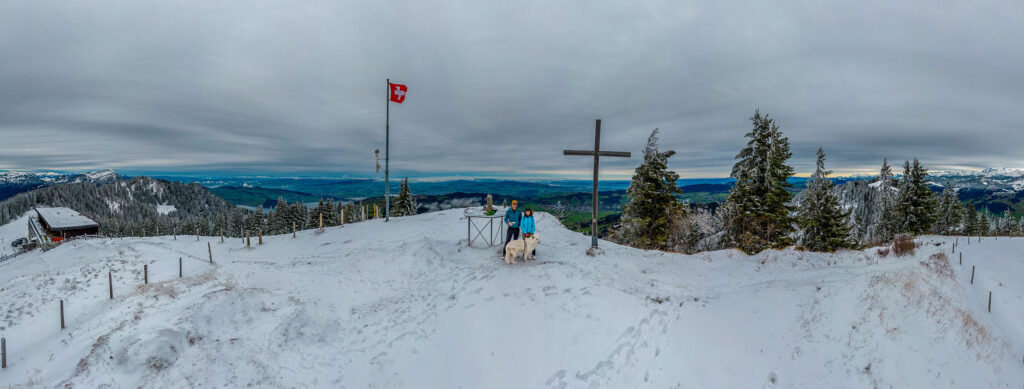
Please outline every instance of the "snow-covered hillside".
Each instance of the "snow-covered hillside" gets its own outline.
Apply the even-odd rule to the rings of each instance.
[[[638,250],[603,242],[605,253],[594,258],[584,255],[590,238],[561,228],[551,215],[538,214],[540,245],[536,262],[505,265],[496,249],[467,248],[462,208],[382,222],[378,220],[292,235],[267,236],[264,245],[246,248],[240,239],[172,237],[74,241],[47,252],[34,252],[0,264],[0,335],[7,338],[9,368],[0,371],[0,385],[115,387],[532,388],[546,387],[681,388],[842,387],[926,388],[969,387],[1019,388],[1024,379],[1024,238],[961,242],[964,265],[950,251],[953,238],[926,236],[913,257],[882,256],[875,249],[830,255],[784,250],[749,256],[730,250],[690,256]],[[64,299],[68,329],[60,330],[58,300]],[[107,272],[112,270],[115,299],[108,300]],[[142,287],[143,265],[148,265],[150,285]],[[994,291],[991,314],[986,309],[988,291]],[[207,242],[212,244],[214,264],[207,262]],[[183,258],[184,278],[178,279],[178,257]],[[971,285],[971,265],[977,268]]]

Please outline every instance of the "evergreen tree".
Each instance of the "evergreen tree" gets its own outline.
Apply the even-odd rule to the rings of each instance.
[[[817,152],[816,170],[812,175],[807,188],[808,193],[799,206],[797,220],[802,232],[802,246],[813,251],[819,251],[832,252],[839,249],[855,247],[856,243],[850,236],[850,229],[846,222],[850,215],[850,211],[844,211],[836,195],[832,192],[833,184],[827,177],[832,172],[824,169],[825,155],[820,146]]]
[[[978,228],[977,230],[979,235],[984,236],[990,235],[990,226],[989,219],[987,216],[988,212],[987,208],[980,211],[981,215],[979,219]]]
[[[727,244],[737,247],[748,253],[755,253],[768,248],[780,248],[792,244],[790,236],[794,228],[790,213],[791,209],[787,204],[792,196],[788,189],[793,186],[787,181],[793,174],[793,168],[785,164],[791,155],[787,138],[783,136],[780,129],[768,115],[762,116],[758,110],[750,119],[754,128],[745,136],[749,139],[746,146],[736,157],[737,161],[730,175],[736,181],[725,203],[732,204],[732,211],[727,213],[728,219],[724,221],[726,229],[725,239]]]
[[[929,231],[935,221],[935,210],[937,206],[934,193],[928,188],[926,180],[927,170],[921,166],[916,156],[912,166],[909,161],[905,162],[904,175],[900,182],[896,205],[896,212],[899,228],[898,232],[919,235]]]
[[[287,223],[288,215],[291,209],[286,201],[280,195],[273,210],[270,214],[267,221],[267,234],[281,234],[291,231],[291,225]]]
[[[415,215],[417,210],[417,206],[410,189],[408,177],[405,177],[400,184],[400,192],[392,205],[391,212],[391,216],[404,216]]]
[[[244,237],[245,235],[244,230],[248,229],[247,228],[245,218],[242,212],[232,212],[228,229],[232,236]]]
[[[947,180],[943,191],[939,201],[938,213],[936,227],[936,232],[942,234],[949,235],[958,228],[961,218],[961,212],[962,206],[953,189],[949,180]]]
[[[674,226],[674,216],[685,211],[676,196],[682,193],[676,183],[679,175],[667,168],[667,160],[676,153],[670,150],[661,152],[658,148],[657,128],[651,133],[645,146],[643,162],[636,168],[627,191],[627,203],[623,208],[619,234],[619,238],[625,243],[639,248],[650,249],[668,249],[671,245],[669,238]]]
[[[230,236],[228,229],[227,231],[228,223],[228,219],[227,212],[222,212],[215,218],[214,229],[214,235],[219,235]],[[162,230],[165,227],[161,227]],[[163,231],[168,231],[167,229]]]
[[[1017,227],[1017,222],[1014,218],[1014,215],[1009,208],[1005,211],[1002,211],[1002,229],[999,231],[1007,235],[1012,235]]]
[[[873,224],[872,239],[878,241],[889,241],[893,239],[898,229],[897,216],[895,210],[895,199],[894,192],[896,187],[896,183],[893,177],[891,167],[887,162],[887,159],[883,159],[883,163],[880,172],[874,207],[878,210],[878,215]]]
[[[335,204],[331,198],[327,198],[324,203],[324,222],[325,226],[336,226],[340,225],[340,220],[339,222],[340,215],[337,211]]]
[[[253,237],[258,234],[262,229],[266,234],[265,227],[265,213],[262,204],[257,207],[256,213],[251,214],[246,223],[247,229]]]
[[[344,205],[343,210],[344,208],[345,222],[350,223],[358,221],[357,210],[354,203],[350,202]]]
[[[964,234],[969,235],[978,235],[978,225],[977,212],[972,201],[966,205],[966,209],[964,211],[964,219],[963,223],[964,227]]]
[[[340,224],[338,218],[341,216],[335,212],[335,208],[333,201],[329,198],[327,199],[320,199],[318,205],[309,212],[308,219],[308,226],[311,228],[319,228],[322,215],[323,225],[325,227],[336,226]]]

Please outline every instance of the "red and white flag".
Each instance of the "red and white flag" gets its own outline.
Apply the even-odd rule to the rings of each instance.
[[[407,86],[402,84],[389,83],[390,95],[390,101],[401,104],[404,100],[406,96],[407,90]]]

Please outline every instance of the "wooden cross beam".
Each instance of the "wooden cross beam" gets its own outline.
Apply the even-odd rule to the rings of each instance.
[[[631,152],[605,151],[600,150],[600,136],[601,120],[597,118],[595,128],[595,142],[593,151],[585,150],[563,150],[564,155],[581,156],[593,156],[594,160],[593,181],[593,198],[592,221],[592,249],[598,248],[598,186],[599,156],[614,157],[631,157]]]

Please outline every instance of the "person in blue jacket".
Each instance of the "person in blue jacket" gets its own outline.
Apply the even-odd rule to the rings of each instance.
[[[505,246],[503,246],[503,257],[504,255],[504,248],[512,239],[519,240],[520,224],[523,214],[518,208],[518,203],[516,199],[511,202],[511,208],[508,209],[505,214],[503,220],[507,227]]]
[[[524,238],[532,236],[535,234],[536,226],[532,210],[529,208],[525,208],[523,216],[520,222],[520,229],[524,236]],[[531,255],[536,255],[536,250],[534,249]]]
[[[529,208],[525,208],[523,216],[520,222],[520,231],[523,233],[524,237],[529,237],[535,234],[536,225],[534,219],[532,210]]]

